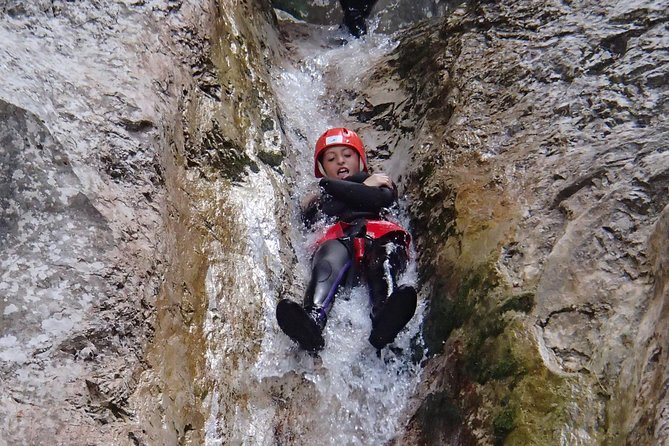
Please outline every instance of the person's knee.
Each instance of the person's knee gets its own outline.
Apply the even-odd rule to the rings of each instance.
[[[318,260],[314,263],[312,271],[318,282],[322,282],[326,281],[331,277],[333,268],[327,258],[323,258]]]
[[[319,281],[327,280],[334,272],[339,270],[345,266],[350,259],[350,252],[344,244],[338,240],[331,240],[324,243],[318,250],[314,257],[312,269],[313,273],[318,275]]]

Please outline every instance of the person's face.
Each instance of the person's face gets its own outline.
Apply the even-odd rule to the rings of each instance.
[[[321,158],[321,163],[327,177],[343,179],[360,172],[359,157],[356,151],[346,146],[334,146],[325,150]]]

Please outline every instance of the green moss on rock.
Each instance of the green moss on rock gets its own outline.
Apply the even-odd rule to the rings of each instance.
[[[433,354],[439,353],[453,330],[459,328],[469,321],[474,313],[476,305],[496,283],[496,279],[485,271],[478,273],[474,273],[463,280],[454,297],[448,296],[448,285],[444,280],[437,283],[430,302],[430,314],[424,325],[423,335],[429,352]]]
[[[219,176],[230,180],[236,182],[243,180],[247,168],[254,172],[258,172],[259,168],[255,162],[246,154],[245,149],[231,139],[227,138],[221,130],[217,122],[213,121],[212,129],[204,134],[199,144],[196,144],[186,147],[186,164],[188,168],[197,168],[206,176],[210,175]]]
[[[473,311],[473,305],[467,297],[460,294],[453,299],[450,298],[446,295],[445,288],[439,287],[432,297],[430,304],[430,314],[423,327],[423,334],[428,351],[432,354],[436,354],[442,351],[444,344],[453,330],[461,326],[470,318]]]
[[[505,439],[508,435],[516,426],[516,411],[512,408],[508,407],[504,407],[497,412],[492,421],[492,425],[494,437],[495,445],[502,445]]]
[[[518,377],[523,375],[528,368],[522,364],[528,359],[526,355],[519,355],[519,345],[515,333],[516,327],[509,327],[516,319],[507,313],[512,310],[527,312],[532,308],[534,301],[534,294],[528,293],[518,296],[512,296],[506,299],[497,299],[495,293],[491,293],[487,300],[480,303],[474,310],[476,317],[465,329],[467,344],[465,355],[466,370],[473,381],[483,384],[491,379],[498,380],[510,377]],[[500,306],[496,305],[500,300],[505,303]],[[537,354],[533,351],[531,357]]]
[[[425,435],[443,435],[443,429],[437,432],[433,424],[438,417],[461,417],[476,412],[495,445],[536,444],[554,444],[563,426],[569,423],[569,405],[588,397],[574,392],[574,383],[567,378],[553,374],[543,364],[531,328],[527,326],[526,315],[535,305],[535,293],[509,294],[510,289],[498,275],[493,264],[462,275],[459,286],[448,288],[445,281],[439,282],[432,297],[430,312],[425,324],[424,337],[432,354],[447,341],[459,347],[459,382],[450,384],[449,394],[434,394],[420,407],[419,418]],[[462,396],[471,391],[471,383],[475,384],[476,394],[483,401],[470,408]],[[441,401],[448,410],[438,408],[435,401]]]
[[[262,150],[258,152],[258,158],[264,163],[272,167],[277,168],[280,166],[283,161],[284,157],[283,153],[270,152]]]
[[[510,336],[504,335],[504,327],[499,319],[495,319],[493,324],[497,324],[492,331],[488,331],[491,327],[484,322],[481,331],[473,333],[473,338],[468,342],[465,354],[465,370],[473,381],[483,384],[492,379],[499,380],[509,377],[517,377],[525,374],[525,368],[522,364],[523,360],[517,357],[512,344],[513,340]]]

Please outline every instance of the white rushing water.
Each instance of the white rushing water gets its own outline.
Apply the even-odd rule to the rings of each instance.
[[[237,290],[246,296],[259,295],[261,302],[232,303],[250,308],[226,312],[228,319],[239,319],[262,312],[262,338],[259,342],[259,354],[241,354],[240,344],[251,340],[230,339],[238,332],[215,319],[222,305],[227,305],[221,295],[224,262],[210,268],[207,284],[210,301],[210,317],[206,328],[210,342],[208,357],[210,369],[221,384],[207,398],[211,414],[206,424],[207,445],[234,444],[265,445],[282,444],[367,445],[384,444],[399,432],[406,421],[405,408],[420,378],[420,367],[412,357],[411,342],[418,337],[423,308],[420,302],[416,316],[396,340],[392,349],[385,348],[379,356],[367,340],[371,328],[367,292],[363,286],[354,288],[349,296],[339,296],[331,312],[325,329],[326,347],[315,357],[301,350],[279,330],[275,317],[275,307],[280,297],[276,288],[277,229],[268,224],[267,218],[275,204],[268,191],[268,181],[263,178],[245,187],[235,188],[240,206],[251,201],[260,205],[243,207],[244,219],[253,234],[248,252],[236,263],[248,266],[228,274],[236,275]],[[297,64],[284,66],[274,73],[274,87],[283,115],[289,153],[284,175],[293,199],[290,210],[291,230],[290,238],[299,260],[294,275],[306,283],[309,277],[310,261],[309,241],[315,237],[303,233],[297,207],[298,199],[316,185],[313,175],[313,149],[316,139],[326,128],[345,125],[328,104],[345,88],[354,86],[368,68],[397,44],[390,37],[376,34],[341,45],[343,31],[333,28],[322,27],[324,35],[312,36],[333,43],[329,45],[319,45],[312,41],[292,42],[302,54]],[[415,262],[412,262],[401,282],[415,283],[417,279]],[[396,217],[407,225],[408,217],[398,209]],[[238,359],[241,363],[232,368],[225,364]],[[219,256],[227,259],[240,253],[226,253]],[[290,295],[300,303],[303,295]]]
[[[314,384],[321,397],[317,407],[312,407],[304,416],[311,419],[315,426],[309,436],[329,444],[380,444],[395,436],[401,420],[402,410],[417,381],[419,372],[406,355],[410,351],[409,342],[418,330],[418,317],[414,319],[411,327],[400,335],[395,344],[404,354],[394,354],[385,348],[380,359],[367,339],[371,327],[366,289],[357,286],[352,292],[349,300],[339,299],[334,306],[325,330],[327,346],[317,359],[296,350],[293,345],[289,345],[286,353],[286,337],[280,334],[269,341],[259,376],[279,376],[293,371],[299,373]],[[347,45],[335,45],[318,49],[296,66],[277,74],[276,91],[286,117],[287,131],[307,138],[294,137],[289,142],[299,161],[293,174],[297,184],[297,194],[301,196],[313,186],[313,147],[318,136],[328,127],[342,126],[342,119],[329,109],[328,103],[345,88],[354,87],[364,73],[382,56],[394,48],[395,42],[389,37],[372,33],[366,39],[350,41]],[[304,270],[309,268],[307,244],[303,242],[298,248]],[[415,279],[415,265],[404,280]],[[342,31],[324,28],[324,32],[336,35]],[[307,42],[303,43],[310,48],[315,48]]]

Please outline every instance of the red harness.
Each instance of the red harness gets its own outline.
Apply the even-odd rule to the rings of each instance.
[[[374,240],[391,233],[398,233],[403,235],[405,247],[409,252],[411,237],[409,233],[397,224],[389,221],[381,220],[367,220],[365,223],[365,230],[364,234],[358,235],[353,235],[354,256],[357,263],[360,263],[365,254],[365,242],[368,240]],[[328,240],[344,238],[352,236],[347,234],[347,230],[354,225],[346,222],[339,222],[329,227],[328,227],[325,233],[316,243],[316,247]]]

